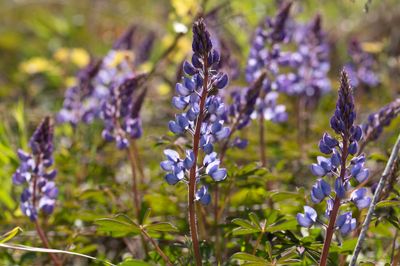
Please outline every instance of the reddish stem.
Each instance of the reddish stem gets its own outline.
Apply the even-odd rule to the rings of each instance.
[[[45,233],[41,227],[37,217],[35,221],[34,220],[35,224],[36,230],[45,248],[50,249],[50,245]],[[37,175],[35,173],[33,176],[33,191],[32,200],[33,208],[37,209],[36,208],[37,179]],[[59,266],[63,265],[62,264],[58,257],[54,254],[53,253],[49,253],[50,256],[53,261],[54,265]],[[36,158],[36,165],[39,165],[41,162],[40,158]]]
[[[192,242],[195,259],[197,266],[202,265],[202,261],[200,251],[198,239],[197,226],[195,204],[196,180],[196,172],[198,155],[199,145],[200,140],[201,126],[203,121],[204,113],[204,108],[208,92],[208,72],[207,57],[205,57],[204,61],[204,71],[203,88],[200,100],[200,111],[196,123],[195,134],[194,132],[193,142],[194,164],[190,170],[189,185],[188,201],[189,213],[189,220]]]
[[[329,251],[333,235],[335,228],[336,219],[339,211],[340,203],[340,199],[337,195],[334,200],[333,208],[331,212],[328,227],[326,231],[326,235],[322,252],[319,265],[322,266],[326,266],[329,254]],[[343,138],[343,145],[342,156],[340,176],[341,182],[345,181],[344,180],[345,175],[346,171],[346,162],[348,155],[348,137],[345,135]]]

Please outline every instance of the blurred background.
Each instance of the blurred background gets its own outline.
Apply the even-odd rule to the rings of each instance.
[[[35,238],[32,224],[22,214],[18,207],[21,188],[12,186],[11,177],[18,165],[16,151],[19,147],[26,148],[30,135],[44,115],[55,117],[62,106],[66,89],[75,83],[77,71],[87,65],[91,59],[104,57],[119,37],[132,25],[136,27],[134,45],[148,52],[147,58],[138,65],[137,72],[155,71],[147,85],[148,93],[142,112],[144,135],[138,143],[146,177],[141,187],[144,204],[152,208],[153,216],[175,221],[182,232],[186,232],[185,209],[185,186],[170,188],[163,180],[159,166],[163,149],[173,138],[167,131],[168,121],[173,118],[175,112],[170,104],[175,85],[181,74],[181,64],[191,51],[191,24],[198,15],[208,14],[206,22],[214,34],[223,39],[233,63],[238,69],[237,78],[231,79],[229,89],[245,85],[244,71],[255,27],[268,15],[274,15],[281,1],[261,0],[204,1],[166,0],[112,0],[76,0],[62,1],[0,0],[0,188],[0,233],[20,225],[25,231],[15,239],[18,243],[40,246],[40,242]],[[296,126],[294,100],[288,96],[280,96],[279,101],[288,105],[289,122],[281,124],[267,123],[267,135],[268,180],[281,180],[277,189],[284,191],[294,191],[300,187],[309,187],[314,181],[307,168],[318,153],[317,144],[322,134],[329,126],[329,118],[333,112],[337,96],[338,80],[342,67],[351,60],[348,51],[351,41],[357,39],[365,53],[370,54],[375,61],[373,69],[380,82],[374,86],[360,85],[355,90],[359,124],[365,122],[369,114],[398,97],[400,90],[400,5],[398,0],[349,0],[329,1],[306,0],[294,2],[291,14],[297,21],[307,22],[320,13],[331,49],[329,75],[333,90],[321,98],[312,116],[308,135],[299,143]],[[56,163],[59,173],[57,178],[60,194],[54,215],[46,219],[54,246],[60,249],[68,249],[117,262],[122,259],[125,245],[122,241],[96,235],[93,220],[120,212],[133,213],[126,186],[130,179],[125,154],[116,150],[113,144],[105,144],[101,137],[102,123],[96,121],[89,126],[81,124],[76,127],[66,124],[57,125],[55,135]],[[366,148],[372,159],[371,166],[378,175],[384,166],[383,161],[398,132],[398,118],[377,142]],[[240,133],[251,141],[246,151],[233,150],[228,153],[227,168],[235,163],[242,166],[258,161],[257,128],[250,127]],[[268,194],[263,187],[239,185],[240,189],[231,198],[232,216],[242,204],[247,208],[264,202]],[[32,265],[40,254],[0,249],[0,265]],[[295,213],[300,209],[302,198],[298,204],[276,207],[285,213]],[[379,240],[388,241],[392,236],[392,231],[381,230]],[[87,265],[87,260],[69,258],[70,265]],[[381,243],[381,249],[374,255],[377,260],[384,253],[385,245]],[[163,54],[169,47],[173,49],[167,54]],[[164,242],[172,241],[167,236]]]

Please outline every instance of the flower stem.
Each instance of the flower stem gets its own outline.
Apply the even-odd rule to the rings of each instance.
[[[127,150],[129,160],[131,168],[132,178],[132,183],[133,201],[136,217],[139,222],[141,209],[141,205],[139,192],[137,186],[136,164],[135,160],[135,156],[131,145],[130,144]],[[141,234],[141,240],[144,251],[146,255],[148,253],[148,249],[145,241],[144,240],[143,236]]]
[[[136,144],[136,142],[135,140],[131,140],[131,144],[134,156],[136,161],[136,165],[140,176],[140,181],[143,185],[145,179],[143,167],[142,162],[140,156],[139,150]]]
[[[333,235],[335,228],[336,219],[339,211],[340,203],[340,199],[336,194],[336,196],[334,200],[333,208],[330,214],[330,217],[328,227],[326,231],[326,234],[322,252],[319,265],[322,266],[326,266],[329,255],[329,251]],[[343,182],[346,172],[346,163],[348,155],[348,137],[344,135],[343,140],[343,147],[342,154],[341,167],[340,176],[341,182]]]
[[[50,245],[45,233],[40,224],[37,217],[34,222],[35,222],[35,224],[36,230],[45,248],[49,249]],[[35,173],[33,176],[33,188],[32,203],[34,208],[36,208],[36,204],[37,198],[36,200],[37,192],[37,182],[38,177]],[[50,256],[56,266],[61,266],[62,264],[58,257],[55,254],[49,253]],[[36,165],[40,165],[40,160],[41,160],[38,155],[35,161],[36,161]]]
[[[263,232],[261,232],[258,237],[256,241],[256,243],[253,250],[252,255],[255,255],[257,250],[262,238],[263,234]]]
[[[197,266],[202,265],[202,261],[200,251],[198,239],[197,225],[196,216],[195,201],[196,183],[196,172],[198,155],[199,145],[200,140],[201,126],[203,121],[204,111],[205,104],[208,92],[208,71],[207,58],[205,55],[204,66],[204,72],[203,87],[200,100],[200,111],[196,123],[195,131],[193,139],[193,143],[194,163],[190,170],[189,183],[188,203],[189,213],[189,222],[191,234],[193,248],[196,264]]]
[[[43,246],[48,249],[50,249],[50,245],[46,236],[37,219],[36,218],[35,223],[36,230],[40,238],[43,243]],[[62,264],[58,257],[54,254],[53,253],[49,253],[50,256],[55,266],[61,266]]]
[[[139,194],[137,186],[136,164],[135,160],[135,156],[131,147],[131,145],[130,145],[127,150],[129,160],[131,168],[132,178],[132,183],[133,201],[135,209],[135,214],[136,212],[137,219],[139,219],[140,213],[140,201]]]
[[[151,242],[154,247],[156,251],[162,258],[168,266],[172,266],[173,264],[168,257],[161,249],[155,240],[149,235],[145,229],[141,228],[142,235],[144,235],[146,239],[147,239]]]
[[[376,205],[379,200],[380,196],[387,179],[390,175],[391,169],[393,169],[393,166],[399,156],[400,146],[400,133],[390,155],[389,159],[383,172],[377,187],[371,203],[369,207],[367,215],[362,227],[354,252],[349,265],[352,266],[356,265],[357,258],[361,250],[362,245],[366,237],[366,233],[368,229],[370,222],[371,222],[373,213]]]
[[[264,168],[267,164],[266,160],[265,147],[265,141],[264,130],[265,132],[264,123],[264,118],[262,114],[260,114],[259,119],[259,136],[260,154],[261,164]]]

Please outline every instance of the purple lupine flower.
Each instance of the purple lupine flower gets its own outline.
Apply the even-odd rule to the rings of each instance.
[[[34,222],[37,218],[40,209],[46,214],[51,214],[54,209],[56,199],[58,195],[58,190],[53,181],[57,173],[56,169],[52,169],[53,161],[53,126],[50,121],[50,117],[46,117],[37,128],[29,141],[30,153],[18,149],[18,156],[20,160],[20,165],[12,177],[13,183],[16,185],[28,185],[23,191],[20,198],[21,202],[20,204],[22,212]]]
[[[165,178],[168,183],[172,185],[181,182],[189,183],[189,173],[195,166],[198,183],[202,177],[209,176],[216,182],[224,180],[227,175],[226,169],[220,167],[220,162],[214,149],[214,143],[222,140],[228,137],[230,133],[229,128],[225,126],[223,117],[226,112],[224,104],[217,92],[227,86],[228,78],[226,74],[219,72],[217,67],[220,59],[219,52],[215,50],[209,34],[202,19],[200,19],[193,25],[193,40],[192,47],[193,53],[191,62],[185,61],[183,64],[184,76],[181,83],[176,84],[176,90],[177,96],[173,97],[172,103],[175,108],[183,112],[176,115],[175,120],[169,121],[169,128],[171,132],[177,135],[195,134],[195,130],[198,129],[200,134],[199,139],[199,147],[205,154],[203,162],[199,165],[195,165],[197,160],[192,149],[186,151],[185,158],[181,159],[179,153],[173,150],[168,149],[163,152],[168,159],[160,163],[161,168],[167,172]],[[197,191],[195,200],[203,204],[208,204],[211,199],[206,187],[203,186]],[[207,85],[203,85],[203,79],[206,75],[208,79]],[[201,124],[197,124],[200,116],[201,115]]]
[[[331,192],[331,188],[329,184],[325,181],[322,179],[318,179],[316,183],[314,185],[311,191],[311,198],[314,203],[320,203],[325,197],[329,196]]]
[[[352,214],[351,212],[347,212],[339,216],[336,222],[336,227],[338,228],[342,235],[346,235],[355,229],[356,225],[356,219],[354,218],[352,218]]]
[[[109,97],[113,88],[121,86],[126,80],[138,74],[133,69],[148,58],[154,36],[151,34],[142,42],[136,47],[133,46],[133,36],[136,28],[132,26],[114,43],[113,47],[102,60],[96,62],[92,62],[78,73],[77,78],[78,81],[76,85],[66,90],[63,107],[58,114],[57,121],[61,123],[69,123],[75,126],[80,122],[89,123],[95,119],[100,118],[102,111],[102,107]],[[135,53],[132,49],[138,50]],[[134,57],[135,54],[140,56]]]
[[[285,88],[285,93],[290,95],[303,96],[309,101],[314,100],[318,100],[320,96],[325,94],[331,90],[328,74],[330,68],[329,57],[329,46],[326,38],[326,34],[322,31],[320,15],[317,15],[311,23],[305,25],[299,24],[294,24],[293,39],[292,41],[297,50],[285,53],[282,60],[292,69],[289,73],[281,75],[280,80],[282,88]]]
[[[364,137],[364,142],[374,141],[379,137],[382,132],[384,127],[389,126],[392,120],[397,117],[400,113],[400,99],[396,99],[396,100],[392,102],[381,108],[378,112],[370,114],[367,122],[362,126]]]
[[[105,101],[102,107],[102,112],[101,116],[104,122],[104,129],[102,133],[103,138],[107,141],[115,141],[118,148],[123,150],[129,146],[129,139],[135,139],[140,137],[142,133],[141,120],[138,114],[139,114],[140,108],[144,99],[144,91],[134,101],[134,96],[144,80],[145,80],[146,74],[142,74],[126,79],[123,83],[113,87],[107,101]]]
[[[287,22],[291,5],[290,3],[284,5],[273,19],[267,18],[263,24],[256,28],[246,67],[246,81],[251,84],[256,81],[264,72],[268,72],[268,78],[264,78],[262,81],[263,92],[257,100],[257,114],[263,116],[267,116],[269,120],[276,121],[286,120],[285,110],[283,106],[276,106],[276,94],[270,95],[271,90],[284,91],[281,87],[284,83],[279,81],[280,73],[279,69],[282,59],[281,44],[287,42],[291,36]],[[271,77],[278,77],[272,81]],[[271,109],[265,111],[266,107]]]
[[[300,226],[309,228],[316,222],[317,218],[317,213],[313,208],[308,206],[304,206],[304,214],[302,213],[298,213],[297,216],[297,220]]]
[[[346,64],[345,68],[349,75],[351,82],[351,86],[356,87],[363,85],[369,87],[373,87],[379,85],[379,79],[375,72],[375,66],[376,62],[372,55],[362,50],[360,43],[355,39],[350,42],[348,52],[350,56],[351,60],[348,64]]]
[[[78,72],[77,77],[77,84],[69,88],[65,92],[63,106],[59,112],[57,116],[57,121],[60,123],[69,123],[75,127],[80,121],[87,123],[91,122],[98,114],[98,105],[99,103],[96,98],[91,97],[94,90],[94,83],[93,81],[98,72],[100,68],[101,63],[100,61],[96,62],[92,61],[90,64]]]
[[[371,198],[366,196],[367,192],[367,189],[365,188],[361,188],[352,192],[351,197],[351,201],[353,201],[358,208],[359,209],[367,208],[370,204],[371,202]]]
[[[353,190],[352,185],[357,185],[365,181],[368,177],[368,169],[364,168],[365,159],[365,155],[353,156],[357,153],[358,147],[358,143],[362,137],[361,127],[354,124],[356,116],[354,108],[354,101],[347,74],[343,71],[341,77],[341,83],[335,112],[330,121],[331,127],[338,136],[333,136],[325,132],[318,145],[321,152],[328,155],[331,154],[331,157],[317,156],[317,163],[311,164],[311,172],[319,178],[311,191],[311,200],[317,205],[327,197],[326,204],[325,217],[330,217],[334,204],[342,204],[346,204],[350,201],[346,198],[348,190]],[[339,216],[336,222],[336,226],[343,235],[347,234],[355,228],[355,220],[349,212]],[[371,200],[367,195],[367,189],[363,188],[353,191],[349,199],[359,208],[364,208],[368,206]],[[334,185],[335,203],[331,194],[331,188],[330,183]],[[325,176],[333,181],[326,181],[321,178]],[[304,225],[299,222],[302,226],[308,227],[310,225],[301,221]]]

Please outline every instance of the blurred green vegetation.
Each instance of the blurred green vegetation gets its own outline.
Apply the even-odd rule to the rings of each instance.
[[[73,83],[76,72],[88,63],[91,57],[99,58],[106,54],[120,34],[132,24],[137,25],[140,32],[154,32],[156,36],[155,44],[149,61],[141,66],[141,70],[149,70],[172,41],[180,28],[189,29],[166,60],[157,66],[156,73],[148,85],[150,89],[142,114],[144,133],[138,144],[145,175],[140,188],[143,199],[143,209],[152,208],[151,222],[171,221],[180,232],[152,232],[153,236],[161,239],[159,243],[169,256],[183,265],[189,261],[188,230],[186,218],[186,188],[184,184],[168,187],[159,168],[163,148],[174,144],[172,135],[167,133],[167,124],[174,114],[170,102],[181,61],[189,54],[191,42],[190,25],[195,17],[220,5],[217,18],[212,26],[232,44],[232,54],[240,63],[242,70],[241,78],[231,82],[231,87],[244,84],[243,72],[250,45],[251,34],[262,18],[276,12],[276,1],[267,0],[199,1],[172,0],[56,1],[2,0],[0,4],[0,184],[0,235],[18,226],[25,230],[14,238],[13,242],[37,247],[41,245],[28,218],[23,216],[18,205],[21,188],[12,186],[11,177],[18,165],[16,150],[27,147],[27,142],[35,127],[44,115],[54,115],[61,107],[65,89]],[[307,237],[301,239],[300,229],[294,222],[296,213],[302,210],[309,188],[314,181],[308,167],[319,153],[317,144],[322,134],[329,126],[329,118],[334,109],[340,69],[348,59],[347,44],[352,38],[360,38],[364,49],[374,54],[379,64],[378,74],[382,81],[378,87],[367,90],[356,89],[356,105],[359,123],[365,122],[369,114],[400,95],[400,6],[398,0],[371,1],[368,12],[363,11],[366,1],[354,0],[327,1],[305,0],[294,2],[294,14],[297,20],[308,21],[317,13],[321,14],[332,47],[330,76],[334,90],[323,98],[313,113],[309,132],[299,145],[293,99],[284,96],[280,99],[288,105],[289,121],[283,124],[267,123],[267,169],[259,168],[257,127],[255,123],[240,133],[249,139],[249,146],[245,151],[229,150],[226,162],[230,177],[221,187],[235,187],[223,225],[219,225],[225,239],[226,258],[239,251],[251,253],[254,234],[244,235],[237,234],[238,223],[232,222],[232,218],[248,219],[251,211],[272,225],[271,231],[265,234],[264,245],[267,262],[271,260],[281,251],[287,251],[291,242],[306,248],[306,252],[291,250],[302,262],[296,265],[313,265],[321,239],[321,229],[312,229]],[[152,250],[146,257],[140,249],[139,237],[124,240],[96,231],[95,220],[123,213],[134,218],[130,189],[130,172],[126,154],[115,149],[113,144],[105,144],[101,137],[102,124],[98,121],[88,126],[82,124],[73,129],[70,125],[58,125],[55,134],[56,167],[59,172],[56,180],[60,191],[55,213],[43,221],[54,248],[82,253],[117,263],[130,256],[161,264],[160,257]],[[400,229],[398,221],[389,220],[399,215],[399,210],[390,206],[381,210],[383,218],[372,225],[365,260],[382,264],[390,261],[390,251],[395,231]],[[400,123],[398,118],[385,131],[382,137],[366,149],[374,182],[378,179],[397,134]],[[0,249],[0,265],[45,265],[48,257],[39,253]],[[212,223],[211,209],[203,208],[200,217],[200,239],[206,240],[202,244],[205,257],[213,252],[211,236],[206,230],[205,223]],[[338,262],[338,254],[350,254],[356,242],[350,236],[341,246],[335,244],[332,248]],[[68,256],[66,265],[99,265],[83,258]],[[266,191],[265,182],[273,180],[276,185],[273,191]],[[274,238],[281,241],[278,246],[268,247]],[[238,261],[226,259],[225,265],[235,265]],[[273,210],[267,206],[270,200],[275,204]],[[283,222],[284,227],[272,229]],[[137,262],[128,265],[148,265]],[[241,259],[244,255],[238,254],[235,259]],[[284,236],[282,230],[291,231]]]

